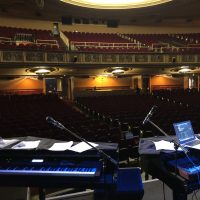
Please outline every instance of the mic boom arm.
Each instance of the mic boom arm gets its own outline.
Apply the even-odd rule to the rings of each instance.
[[[150,118],[152,115],[154,110],[157,106],[154,105],[151,109],[149,113],[148,113],[143,121],[143,125],[148,122],[158,130],[165,136],[170,139],[169,140],[169,141],[174,143],[176,149],[178,149],[179,146],[184,152],[186,155],[188,152],[188,150],[181,145],[174,139],[170,138],[172,137],[170,136],[163,130],[152,121],[151,122]]]
[[[150,118],[153,114],[154,109],[158,107],[154,105],[146,116],[145,119],[144,119],[142,124],[144,125],[144,124],[148,122]]]
[[[103,151],[102,150],[97,148],[91,144],[85,139],[81,137],[77,134],[68,129],[62,124],[59,122],[55,120],[51,117],[47,116],[46,119],[47,122],[62,130],[66,131],[72,135],[76,138],[80,140],[81,141],[85,142],[87,144],[91,147],[95,149],[98,152],[105,158],[115,165],[116,166],[118,167],[118,162],[111,157]]]

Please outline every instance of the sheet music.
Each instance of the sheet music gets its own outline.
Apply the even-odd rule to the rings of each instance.
[[[2,139],[1,137],[0,142],[0,148],[3,148],[14,143],[18,141],[17,139],[10,139],[6,140],[8,139]]]
[[[174,143],[172,142],[167,141],[163,140],[161,140],[157,142],[152,142],[155,144],[156,150],[174,150],[172,151],[176,150],[174,148]],[[183,149],[179,148],[177,149],[181,151]]]
[[[40,140],[36,140],[38,141],[22,141],[11,148],[14,149],[33,149],[37,148],[40,142]]]
[[[196,149],[200,150],[200,144],[192,146],[186,145],[185,146],[187,147]]]
[[[70,141],[70,142],[54,143],[49,149],[49,150],[54,151],[64,151],[68,149],[72,146],[73,142],[74,141]]]
[[[81,153],[90,149],[92,149],[92,147],[88,145],[88,144],[84,142],[81,142],[69,148],[69,150],[74,151],[80,153]],[[89,143],[95,147],[99,146],[98,145],[98,144],[90,142]]]

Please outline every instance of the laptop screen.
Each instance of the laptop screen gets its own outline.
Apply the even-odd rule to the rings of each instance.
[[[178,139],[180,144],[183,144],[187,142],[191,141],[195,139],[195,135],[190,121],[186,121],[182,122],[176,123],[173,124],[177,138]]]

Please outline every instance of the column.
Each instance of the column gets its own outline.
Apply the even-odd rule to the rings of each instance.
[[[64,77],[62,80],[62,92],[63,98],[68,100],[73,101],[74,99],[74,77]]]
[[[149,93],[150,91],[150,76],[142,76],[141,79],[142,85],[142,89],[143,93]]]
[[[189,88],[189,76],[184,76],[184,90]]]
[[[68,100],[69,100],[73,101],[74,99],[74,77],[69,77],[68,80],[68,90],[67,88],[68,92]]]

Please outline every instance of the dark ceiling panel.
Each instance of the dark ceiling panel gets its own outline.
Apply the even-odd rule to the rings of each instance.
[[[63,3],[58,0],[5,0],[0,0],[0,16],[9,17],[29,18],[34,19],[48,20],[57,21],[61,21],[62,16],[70,16],[75,19],[80,18],[88,19],[89,21],[102,19],[107,20],[111,19],[120,21],[120,24],[149,24],[157,22],[164,23],[165,20],[169,20],[173,25],[173,20],[179,19],[185,20],[186,22],[200,19],[200,0],[174,0],[171,2],[156,6],[150,6],[152,7],[134,9],[122,10],[101,10],[85,8]],[[44,2],[43,6],[40,5]]]

